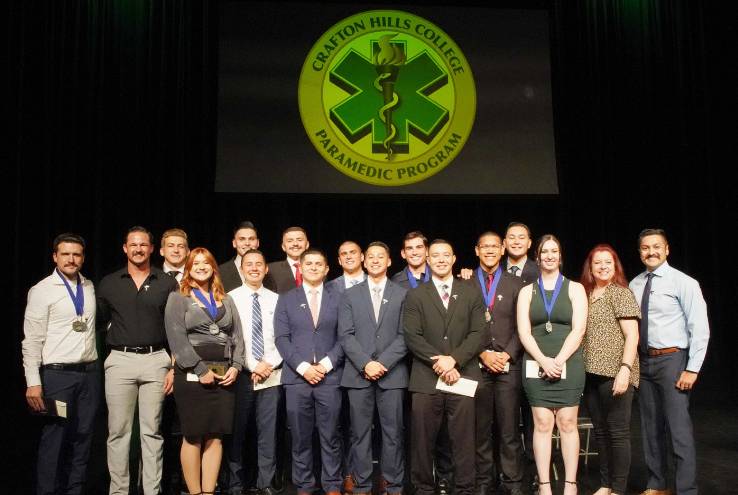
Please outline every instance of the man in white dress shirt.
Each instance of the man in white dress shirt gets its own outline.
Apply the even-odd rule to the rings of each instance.
[[[24,322],[23,359],[27,385],[26,398],[31,411],[50,415],[43,428],[39,448],[37,470],[37,493],[41,495],[61,493],[82,494],[92,437],[94,419],[101,397],[100,378],[95,333],[96,304],[93,283],[79,273],[84,261],[85,240],[77,234],[65,233],[56,237],[53,244],[54,272],[29,290]]]
[[[228,450],[228,466],[230,471],[229,494],[240,494],[245,486],[243,449],[246,441],[246,431],[250,416],[255,413],[257,440],[257,460],[258,468],[257,487],[262,495],[271,495],[276,466],[277,415],[280,398],[280,380],[282,359],[275,345],[273,320],[278,297],[276,293],[263,286],[263,282],[268,270],[264,256],[260,251],[253,249],[246,252],[241,258],[241,270],[245,284],[229,292],[234,301],[241,320],[246,352],[246,367],[236,382],[236,407],[233,432]]]

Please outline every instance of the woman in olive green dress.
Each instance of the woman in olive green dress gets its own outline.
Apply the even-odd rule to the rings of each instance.
[[[582,284],[564,278],[560,271],[562,258],[560,242],[554,235],[544,235],[539,242],[536,252],[541,275],[537,281],[524,287],[519,294],[517,312],[518,330],[521,342],[526,350],[523,366],[523,381],[525,392],[532,409],[534,423],[533,446],[539,481],[539,494],[544,495],[552,494],[550,480],[551,441],[554,424],[558,427],[565,470],[565,495],[577,494],[576,478],[579,454],[579,436],[577,428],[578,407],[584,386],[585,371],[580,345],[585,331],[587,316],[587,297]]]

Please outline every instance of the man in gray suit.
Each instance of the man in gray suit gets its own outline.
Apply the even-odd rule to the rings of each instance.
[[[408,372],[405,357],[407,350],[403,336],[402,319],[406,290],[387,279],[387,270],[391,263],[388,245],[381,242],[372,242],[364,253],[364,264],[368,274],[368,279],[345,291],[340,304],[338,334],[347,358],[341,383],[347,389],[349,398],[352,436],[351,469],[354,479],[353,495],[364,495],[372,492],[372,423],[376,406],[382,434],[380,466],[388,495],[402,493],[404,470],[403,439],[403,401],[408,382]]]

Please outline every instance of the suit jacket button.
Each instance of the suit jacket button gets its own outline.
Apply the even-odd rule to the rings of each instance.
[[[444,336],[444,340],[448,340],[448,337],[446,336]]]

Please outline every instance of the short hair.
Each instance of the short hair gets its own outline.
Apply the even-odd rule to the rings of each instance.
[[[149,239],[149,242],[152,246],[154,243],[154,238],[152,232],[142,226],[137,225],[128,229],[128,230],[124,239],[124,244],[126,244],[128,239],[129,235],[136,232],[143,233],[147,235]]]
[[[234,227],[233,232],[233,236],[235,237],[238,231],[242,229],[249,229],[254,230],[258,237],[258,233],[254,225],[251,221],[246,220],[240,222]]]
[[[162,249],[165,245],[165,242],[168,237],[182,237],[185,241],[186,248],[188,245],[188,237],[185,231],[179,228],[173,228],[167,230],[162,234],[161,241],[161,245]]]
[[[248,249],[244,254],[241,259],[241,265],[243,265],[243,261],[246,257],[247,255],[254,254],[260,255],[265,263],[266,263],[266,259],[264,255],[260,250],[256,249]]]
[[[417,231],[412,231],[408,233],[404,236],[402,244],[403,250],[405,246],[405,242],[416,238],[420,238],[427,249],[429,247],[429,243],[427,238],[421,231],[415,230]]]
[[[477,246],[480,243],[482,238],[488,236],[493,236],[497,238],[502,242],[503,238],[497,232],[490,230],[484,232],[479,235],[477,241]]]
[[[429,250],[432,246],[439,244],[445,244],[451,247],[452,252],[454,252],[454,248],[452,244],[448,241],[444,239],[440,238],[435,238],[437,239],[432,240],[428,246]]]
[[[374,241],[370,243],[369,243],[364,252],[366,254],[367,251],[372,247],[379,247],[383,248],[388,256],[390,256],[390,250],[389,246],[385,243],[381,241]]]
[[[307,238],[307,233],[305,229],[303,227],[297,226],[292,226],[285,229],[282,234],[282,238],[287,234],[291,232],[300,232],[304,234]]]
[[[665,230],[660,228],[647,228],[642,230],[639,234],[638,239],[638,244],[640,245],[644,237],[654,235],[660,235],[668,245],[668,239],[666,235]]]
[[[506,236],[509,230],[514,227],[521,227],[525,229],[527,233],[529,238],[532,237],[531,231],[529,227],[525,224],[521,222],[513,221],[508,224],[505,231],[505,236]]]
[[[560,258],[559,267],[563,266],[563,251],[560,240],[553,234],[545,234],[539,239],[536,248],[536,261],[540,263],[540,258],[543,246],[546,242],[550,240],[554,241],[557,245],[559,249],[559,254]]]
[[[340,255],[341,246],[345,245],[346,244],[353,244],[359,248],[359,251],[362,251],[362,249],[359,243],[353,240],[349,240],[342,241],[338,248],[338,254]]]
[[[300,263],[302,264],[304,260],[304,258],[308,255],[320,255],[323,259],[327,265],[328,261],[327,257],[323,251],[317,248],[312,248],[312,247],[308,249],[307,249],[301,254],[300,259]]]
[[[54,238],[53,243],[53,252],[56,253],[60,244],[63,243],[73,243],[81,245],[84,253],[86,247],[86,243],[84,239],[81,235],[75,233],[67,232],[58,235]]]

